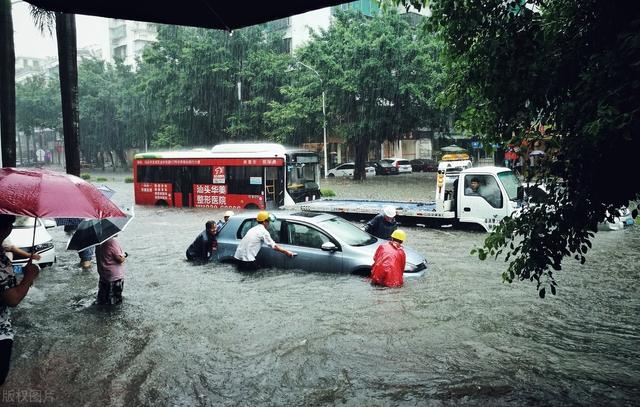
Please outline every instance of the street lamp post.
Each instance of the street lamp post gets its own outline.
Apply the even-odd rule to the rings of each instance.
[[[325,92],[322,78],[316,70],[310,66],[303,63],[297,60],[296,65],[300,65],[312,71],[318,78],[320,82],[322,89],[322,102],[323,124],[323,141],[324,163],[324,178],[327,178],[328,165],[327,156],[328,158],[327,149],[327,134],[326,127],[327,123],[326,118]]]

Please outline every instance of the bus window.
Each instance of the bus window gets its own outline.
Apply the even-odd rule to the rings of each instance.
[[[249,167],[235,167],[229,166],[226,168],[227,172],[227,190],[228,194],[236,194],[261,195],[263,191],[263,177],[264,167],[259,167],[255,166]],[[255,182],[259,179],[260,183]]]
[[[156,166],[138,166],[137,175],[138,177],[137,182],[146,183],[172,183],[172,167]]]

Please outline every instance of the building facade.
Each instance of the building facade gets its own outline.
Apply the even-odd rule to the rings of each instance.
[[[109,20],[109,43],[110,59],[113,61],[117,59],[122,60],[125,64],[137,68],[137,62],[141,57],[145,47],[157,41],[157,25],[152,23],[115,19]]]

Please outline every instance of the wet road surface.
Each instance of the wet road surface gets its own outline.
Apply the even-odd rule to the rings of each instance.
[[[107,312],[92,305],[97,291],[97,272],[79,270],[77,253],[64,251],[68,237],[60,228],[51,229],[59,259],[53,268],[45,269],[25,300],[13,312],[16,340],[9,379],[2,389],[2,403],[17,404],[20,395],[51,405],[165,406],[274,405],[565,405],[586,404],[635,405],[640,395],[640,227],[598,234],[585,266],[569,260],[558,277],[559,295],[540,300],[532,283],[502,284],[500,276],[506,264],[493,261],[480,262],[468,252],[483,241],[484,233],[445,229],[408,228],[408,244],[427,256],[431,264],[426,277],[408,281],[402,289],[376,289],[359,277],[273,270],[241,275],[230,265],[191,266],[184,259],[184,251],[209,219],[221,219],[223,211],[137,207],[135,219],[119,239],[128,254],[123,306]],[[322,184],[342,197],[414,199],[433,198],[434,174],[412,174],[373,179],[363,183],[337,179]],[[133,201],[132,185],[107,173],[107,185],[117,190],[114,200],[126,205]]]

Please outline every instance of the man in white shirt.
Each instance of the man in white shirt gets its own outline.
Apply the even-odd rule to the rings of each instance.
[[[270,220],[269,213],[265,211],[260,211],[256,218],[258,224],[250,229],[242,239],[236,250],[234,257],[237,263],[238,269],[243,271],[256,270],[260,267],[256,260],[256,256],[260,250],[263,243],[275,250],[284,254],[291,258],[296,254],[280,247],[274,241],[267,230]]]

